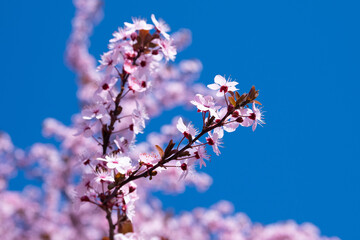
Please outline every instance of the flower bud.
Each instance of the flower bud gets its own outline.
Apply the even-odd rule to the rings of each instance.
[[[236,122],[241,123],[244,121],[242,117],[238,117],[236,120]]]
[[[187,169],[187,165],[188,164],[185,163],[181,164],[181,169],[184,171],[188,170]]]
[[[102,89],[104,90],[108,90],[109,89],[109,85],[106,83],[102,85]]]
[[[133,186],[129,186],[129,193],[131,193],[135,191],[137,189]]]

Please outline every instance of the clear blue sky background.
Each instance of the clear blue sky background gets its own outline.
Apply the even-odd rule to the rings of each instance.
[[[310,221],[317,225],[325,235],[336,235],[344,239],[360,239],[360,222],[359,125],[356,121],[359,117],[359,105],[358,94],[360,76],[359,69],[360,59],[359,42],[360,4],[356,1],[311,1],[307,0],[269,1],[265,0],[251,1],[209,1],[139,1],[107,1],[105,5],[105,19],[96,29],[92,39],[91,52],[97,56],[104,51],[112,32],[125,21],[129,21],[131,16],[140,16],[150,18],[151,12],[166,20],[174,30],[184,27],[193,30],[193,45],[180,55],[179,59],[197,57],[203,62],[204,68],[200,81],[210,83],[216,74],[231,74],[240,84],[241,89],[247,91],[254,83],[261,91],[260,101],[265,105],[267,124],[254,133],[249,129],[243,129],[225,138],[225,146],[220,157],[215,157],[205,170],[214,177],[214,184],[207,193],[199,194],[192,190],[183,195],[165,197],[165,207],[173,207],[180,211],[199,206],[208,206],[223,198],[234,202],[236,210],[246,212],[254,222],[270,223],[281,220],[294,219],[299,222]],[[0,105],[1,109],[0,128],[10,133],[16,145],[26,148],[36,141],[49,141],[41,137],[41,123],[47,117],[53,117],[68,124],[72,114],[77,112],[75,75],[65,67],[63,57],[74,9],[70,1],[23,1],[1,0],[0,5],[1,54],[0,65],[1,72]],[[163,119],[157,119],[149,130],[157,130],[161,121],[167,122],[174,112],[168,112]],[[184,113],[191,117],[196,115]]]

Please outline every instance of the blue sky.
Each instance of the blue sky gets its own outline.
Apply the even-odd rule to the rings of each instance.
[[[227,199],[235,204],[236,210],[246,212],[253,221],[267,223],[294,218],[298,222],[308,221],[318,225],[324,235],[336,235],[344,239],[360,239],[360,190],[359,159],[360,148],[359,125],[355,123],[359,116],[357,91],[360,86],[359,11],[360,4],[356,1],[284,1],[210,1],[141,1],[106,1],[105,6],[105,18],[96,29],[92,39],[91,52],[97,57],[104,51],[112,32],[133,16],[150,17],[151,13],[166,20],[173,29],[188,28],[193,32],[193,44],[179,55],[177,59],[198,58],[203,62],[204,69],[200,79],[205,84],[210,83],[216,74],[230,75],[239,82],[241,90],[246,91],[253,85],[260,89],[260,99],[266,112],[266,125],[253,133],[250,129],[243,129],[225,137],[225,146],[220,157],[215,157],[205,170],[213,177],[214,183],[207,193],[200,194],[191,189],[185,194],[178,196],[164,196],[164,206],[178,211],[191,209],[198,206],[208,206],[221,199]],[[75,75],[65,66],[63,58],[67,38],[70,32],[74,9],[70,1],[15,1],[5,0],[0,2],[1,54],[0,65],[1,73],[0,102],[1,110],[0,129],[10,133],[17,146],[26,148],[36,141],[49,141],[41,137],[41,123],[48,116],[69,124],[71,115],[77,111]],[[161,122],[167,123],[174,113],[170,111],[162,118],[150,123],[148,131],[157,130]],[[185,117],[195,118],[195,113],[184,112]]]

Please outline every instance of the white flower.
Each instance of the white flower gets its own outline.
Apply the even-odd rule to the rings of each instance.
[[[200,168],[204,165],[206,168],[206,164],[204,160],[204,159],[209,160],[210,158],[210,156],[208,155],[204,146],[198,146],[200,147],[196,147],[196,149],[194,153],[196,159],[198,159],[200,163]]]
[[[263,115],[259,108],[256,107],[255,103],[253,103],[252,110],[253,108],[253,113],[251,113],[249,118],[252,120],[253,120],[252,130],[255,131],[257,124],[262,125],[260,124],[265,124],[265,121],[264,123],[262,116],[263,118]]]
[[[218,132],[215,132],[215,129],[212,135],[209,131],[209,137],[206,138],[207,142],[210,146],[212,146],[214,153],[217,153],[215,154],[220,155],[219,147],[221,143],[221,139],[218,134]]]
[[[207,87],[213,90],[217,90],[219,91],[215,94],[219,97],[221,97],[229,91],[234,91],[238,90],[235,86],[239,83],[235,82],[232,82],[226,79],[220,75],[216,75],[214,79],[215,82],[216,83],[207,85]]]
[[[184,137],[188,138],[190,136],[194,137],[195,135],[196,137],[197,132],[196,130],[190,122],[186,127],[185,125],[181,117],[180,117],[177,124],[177,128],[180,132],[184,134]]]
[[[191,103],[197,107],[199,111],[204,112],[209,111],[211,115],[212,116],[216,115],[216,109],[219,108],[215,106],[215,104],[214,100],[212,96],[204,96],[200,94],[196,94],[194,100],[190,101]]]

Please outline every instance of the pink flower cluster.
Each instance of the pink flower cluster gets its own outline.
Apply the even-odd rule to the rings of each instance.
[[[49,144],[36,143],[27,151],[16,148],[6,133],[0,133],[0,228],[2,239],[108,239],[112,240],[159,239],[189,239],[290,240],[337,240],[338,238],[321,237],[317,228],[309,223],[299,225],[291,221],[264,226],[252,222],[242,213],[233,213],[233,206],[224,200],[207,209],[200,208],[172,217],[161,206],[161,202],[151,194],[155,191],[182,193],[188,185],[193,185],[200,191],[205,191],[212,183],[211,176],[197,169],[207,166],[212,151],[219,156],[225,132],[233,132],[241,126],[255,128],[263,123],[263,112],[259,109],[258,92],[253,86],[248,93],[238,94],[237,83],[218,75],[208,87],[194,83],[203,68],[199,60],[183,60],[177,65],[169,63],[175,60],[176,54],[191,43],[191,35],[188,29],[169,34],[170,29],[166,23],[152,15],[150,24],[142,19],[135,19],[116,31],[109,43],[109,51],[103,54],[97,67],[95,59],[89,52],[89,38],[95,24],[102,18],[101,0],[75,0],[76,12],[67,51],[68,64],[77,72],[79,87],[78,97],[84,109],[73,116],[71,126],[66,126],[54,119],[45,119],[43,133],[47,137],[54,137],[61,143],[59,147]],[[180,105],[195,106],[202,120],[202,127],[197,127],[180,117],[175,117],[170,124],[162,126],[160,132],[147,133],[146,141],[140,142],[136,139],[137,135],[145,132],[147,120],[167,109]],[[22,192],[8,190],[8,183],[16,174],[19,169],[30,179],[35,179],[41,183],[41,188],[27,185]]]

